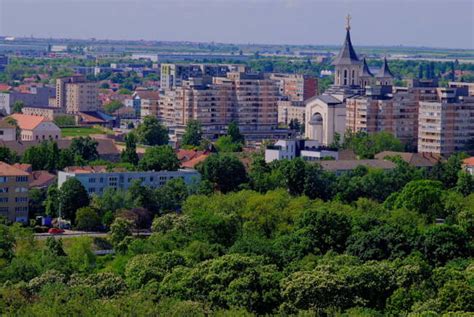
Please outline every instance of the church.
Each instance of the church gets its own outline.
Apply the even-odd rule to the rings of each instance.
[[[316,140],[325,145],[329,145],[334,141],[334,136],[337,132],[342,138],[346,130],[346,100],[363,94],[367,87],[379,86],[388,88],[392,86],[394,77],[389,68],[386,58],[384,58],[382,67],[375,75],[371,72],[366,62],[365,58],[359,59],[352,45],[350,34],[350,15],[347,19],[345,40],[339,53],[333,62],[335,68],[334,77],[334,83],[321,95],[311,98],[306,101],[305,110],[307,119],[305,129],[305,137],[312,140]]]

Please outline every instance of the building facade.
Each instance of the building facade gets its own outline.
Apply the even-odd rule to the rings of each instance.
[[[172,89],[181,86],[182,82],[191,78],[210,77],[225,77],[229,71],[245,71],[245,66],[241,65],[213,64],[167,64],[165,63],[161,65],[160,82],[160,89]]]
[[[61,131],[59,127],[51,121],[50,121],[43,117],[39,116],[28,115],[22,114],[14,114],[9,117],[15,120],[18,126],[21,131],[20,137],[22,141],[43,140],[58,140],[61,136]]]
[[[6,163],[0,161],[0,216],[6,217],[10,222],[19,222],[28,223],[28,186],[30,179],[30,174],[24,171]]]
[[[76,178],[84,187],[89,194],[101,195],[107,188],[118,190],[128,190],[131,185],[136,181],[140,181],[143,186],[154,188],[162,187],[168,180],[181,178],[188,185],[196,183],[200,181],[200,174],[196,170],[188,169],[182,169],[175,171],[142,171],[138,172],[120,171],[107,171],[106,167],[102,166],[95,166],[93,167],[70,167],[63,171],[58,171],[58,187],[61,187],[64,182],[70,178]]]
[[[99,97],[97,83],[86,81],[84,76],[80,75],[76,75],[72,76],[59,78],[56,81],[56,107],[64,109],[67,114],[76,114],[79,112],[90,112],[97,111],[99,107]]]
[[[281,74],[275,73],[270,75],[270,79],[275,80],[277,83],[279,88],[279,92],[282,97],[291,101],[297,101],[301,102],[317,95],[318,93],[318,79],[312,76],[300,74]]]
[[[16,127],[9,123],[5,120],[0,120],[0,140],[3,141],[12,141],[16,140]]]
[[[26,106],[43,107],[47,107],[49,104],[49,99],[56,95],[55,89],[50,87],[30,87],[29,91],[27,92],[12,91],[8,92],[0,92],[0,112],[3,112],[5,114],[11,114],[13,106],[15,102],[22,102]]]
[[[289,125],[291,121],[297,120],[303,126],[306,122],[305,107],[304,102],[300,101],[287,101],[281,100],[277,102],[278,112],[278,122],[285,125]]]
[[[467,96],[467,89],[453,88],[437,88],[437,101],[424,101],[420,102],[419,113],[418,140],[418,152],[425,153],[432,153],[447,156],[457,151],[465,150],[466,145],[474,140],[474,97]]]

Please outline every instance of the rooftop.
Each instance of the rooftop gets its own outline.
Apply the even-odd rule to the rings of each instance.
[[[29,176],[29,173],[26,172],[20,169],[6,163],[0,161],[0,176]]]
[[[324,170],[331,171],[350,171],[355,169],[359,166],[364,166],[370,168],[377,168],[386,170],[393,169],[397,166],[393,162],[386,160],[336,160],[334,161],[320,161],[319,163]]]
[[[45,118],[46,117],[32,115],[28,115],[16,113],[9,116],[9,117],[13,119],[17,122],[19,128],[23,130],[34,130],[37,126],[43,122],[45,122],[50,121]]]

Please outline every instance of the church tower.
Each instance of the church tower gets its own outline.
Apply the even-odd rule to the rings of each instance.
[[[362,70],[359,76],[359,87],[360,85],[363,89],[364,88],[373,84],[374,76],[371,72],[366,62],[365,56],[363,59],[362,66]]]
[[[388,86],[393,85],[393,82],[394,76],[389,69],[386,57],[384,57],[383,65],[382,66],[375,76],[377,85],[381,85]]]
[[[361,68],[362,64],[358,58],[356,53],[352,45],[350,35],[350,20],[351,18],[349,14],[346,19],[347,20],[346,27],[346,37],[342,47],[338,55],[333,62],[333,64],[335,67],[335,86],[355,86],[359,85],[359,76],[361,72]]]

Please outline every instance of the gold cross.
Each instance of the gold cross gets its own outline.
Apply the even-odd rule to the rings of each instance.
[[[349,13],[346,17],[346,30],[348,30],[349,32],[350,28],[350,23],[351,17]]]

